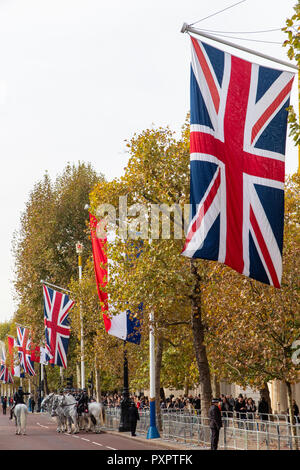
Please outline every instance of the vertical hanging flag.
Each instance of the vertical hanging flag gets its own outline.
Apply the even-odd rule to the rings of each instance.
[[[70,311],[74,304],[67,294],[63,294],[44,285],[43,284],[44,306],[45,339],[46,359],[49,360],[49,364],[56,365],[65,368],[67,367],[67,356],[70,333],[70,327],[68,317]]]
[[[7,337],[8,341],[8,349],[10,357],[10,363],[11,361],[10,367],[12,375],[16,377],[23,378],[25,377],[25,373],[21,372],[21,368],[19,364],[15,361],[14,354],[14,349],[16,346],[16,341],[14,337],[9,336]]]
[[[0,381],[1,381],[5,384],[13,384],[13,380],[12,375],[9,370],[9,368],[5,365],[1,365],[0,368]]]
[[[43,364],[47,364],[48,362],[46,357],[47,355],[46,348],[43,347],[38,345],[32,344],[31,349],[31,361]]]
[[[31,376],[36,375],[34,369],[34,365],[31,359],[31,348],[30,350],[31,341],[29,337],[29,329],[24,327],[18,326],[17,329],[17,342],[16,344],[20,361],[20,365],[23,370]]]
[[[6,356],[5,345],[3,341],[0,341],[0,364],[1,366],[6,364]]]
[[[127,310],[115,315],[109,315],[108,302],[108,296],[106,291],[106,287],[108,280],[107,241],[107,237],[99,238],[97,235],[97,228],[98,220],[90,214],[90,223],[92,246],[97,289],[102,311],[105,328],[107,333],[132,343],[139,344],[141,339],[140,328],[140,320],[128,310]],[[138,308],[141,310],[142,307]]]
[[[188,257],[215,260],[224,263],[244,275],[279,288],[282,274],[282,262],[285,166],[284,161],[287,125],[287,110],[294,74],[248,62],[204,43],[192,37],[190,149],[190,200],[192,208],[190,224],[182,254]]]
[[[6,384],[12,384],[13,382],[12,376],[6,364],[6,352],[5,345],[3,341],[0,341],[0,381],[1,381]]]

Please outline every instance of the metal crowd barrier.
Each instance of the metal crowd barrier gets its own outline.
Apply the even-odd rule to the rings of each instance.
[[[295,449],[296,445],[300,450],[300,422],[292,426],[287,415],[270,415],[272,414],[259,415],[256,413],[248,413],[222,412],[222,420],[223,426],[220,431],[219,444],[219,449],[242,450],[288,450]],[[173,410],[162,410],[162,428],[161,437],[167,440],[176,441],[194,447],[199,447],[210,448],[210,432],[209,419],[201,417],[201,414],[195,410],[191,411],[183,410]],[[120,408],[110,408],[106,407],[106,428],[117,430],[120,422]],[[137,423],[137,432],[141,434],[146,434],[150,425],[150,414],[148,409],[140,409],[139,412],[140,419]],[[292,431],[296,434],[295,438]]]

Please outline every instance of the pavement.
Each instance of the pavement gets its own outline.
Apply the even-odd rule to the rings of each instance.
[[[105,430],[101,429],[101,432],[112,434],[117,436],[121,436],[129,439],[149,444],[151,442],[155,443],[155,446],[160,446],[167,451],[169,449],[186,451],[189,450],[209,450],[208,448],[187,444],[180,443],[176,441],[169,441],[162,438],[147,439],[146,435],[142,434],[138,434],[135,436],[131,436],[131,434],[126,432],[122,432],[105,429]]]

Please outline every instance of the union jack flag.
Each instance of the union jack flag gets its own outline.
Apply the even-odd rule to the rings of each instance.
[[[0,341],[0,365],[5,365],[6,363],[6,354],[5,345],[3,341]]]
[[[248,62],[192,38],[190,144],[190,167],[191,179],[190,186],[191,218],[182,254],[187,257],[216,260],[229,266],[238,272],[273,286],[280,287],[282,272],[282,262],[285,164],[284,160],[287,124],[287,110],[294,74]]]
[[[44,303],[44,313],[45,335],[46,340],[45,345],[47,359],[49,359],[49,364],[56,365],[66,368],[67,366],[67,356],[70,333],[70,327],[68,318],[69,310],[74,306],[74,301],[70,299],[68,295],[61,293],[43,285]]]
[[[30,347],[31,345],[31,341],[29,337],[29,329],[24,327],[18,326],[17,329],[17,344],[16,344],[20,361],[20,365],[24,372],[32,376],[36,375],[34,369],[34,364],[31,360],[31,351]]]
[[[6,365],[6,350],[4,342],[0,341],[0,351],[1,349],[0,356],[0,381],[4,382],[5,383],[13,383],[12,375],[9,371],[9,369]]]
[[[5,365],[1,365],[0,368],[0,381],[1,381],[6,384],[12,384],[13,382],[12,374],[9,372],[9,368]]]

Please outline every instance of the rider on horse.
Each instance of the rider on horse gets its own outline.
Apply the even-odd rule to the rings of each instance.
[[[10,411],[10,418],[8,419],[12,419],[13,415],[13,411],[16,405],[19,404],[25,404],[24,399],[24,395],[30,395],[30,392],[24,392],[22,387],[21,385],[16,393],[15,391],[14,397],[13,395],[14,404]]]
[[[81,416],[81,414],[88,411],[88,407],[89,399],[87,392],[88,391],[84,388],[78,400],[77,407],[78,415]]]

